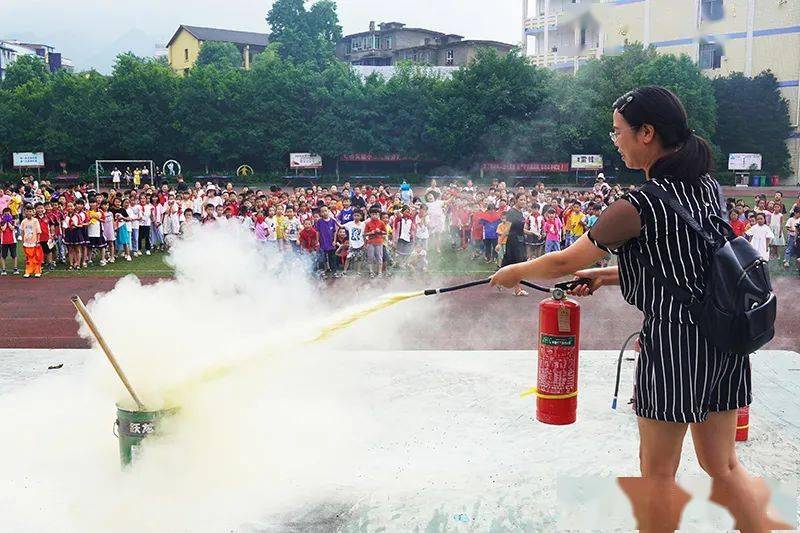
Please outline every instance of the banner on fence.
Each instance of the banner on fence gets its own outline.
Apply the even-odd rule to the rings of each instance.
[[[571,157],[571,168],[574,170],[603,170],[603,160],[602,155],[586,154],[573,154]]]
[[[290,169],[317,169],[322,168],[323,164],[321,155],[309,153],[290,153]]]
[[[538,162],[512,163],[488,162],[482,165],[481,170],[491,172],[569,172],[569,163],[563,162],[547,162],[549,163]]]
[[[750,170],[762,170],[762,155],[754,153],[729,153],[728,169],[733,171],[737,170],[741,171]]]
[[[17,168],[40,168],[45,166],[44,157],[44,152],[13,152],[13,166]]]

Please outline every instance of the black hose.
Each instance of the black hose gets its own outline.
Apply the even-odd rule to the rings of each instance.
[[[613,399],[612,402],[612,409],[616,409],[618,397],[620,383],[621,371],[621,366],[624,352],[628,344],[632,338],[639,335],[641,333],[638,331],[629,336],[625,341],[620,352],[618,360],[617,368],[616,381]]]
[[[438,289],[428,289],[424,291],[424,295],[427,296],[450,292],[482,285],[489,284],[491,280],[489,278],[471,282],[470,282],[455,286]],[[522,280],[520,284],[530,288],[548,293],[552,290],[546,287]]]
[[[450,292],[490,283],[491,279],[488,278],[455,286],[438,289],[428,289],[424,291],[424,295],[428,296]],[[591,285],[592,280],[583,278],[575,280],[556,284],[554,288],[566,291],[572,290],[581,285]],[[542,292],[549,293],[554,289],[523,280],[519,283],[526,287],[534,289]]]
[[[438,294],[445,293],[468,288],[485,284],[489,284],[491,280],[488,278],[481,280],[475,281],[459,285],[445,288],[437,289],[429,289],[424,291],[424,294],[427,296]]]

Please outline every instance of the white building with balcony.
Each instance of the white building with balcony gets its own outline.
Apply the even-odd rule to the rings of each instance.
[[[72,71],[74,68],[73,62],[55,51],[54,47],[45,44],[29,43],[23,42],[16,40],[4,40],[0,39],[0,80],[5,79],[6,69],[19,57],[25,55],[35,55],[41,57],[48,69],[52,72],[62,69],[66,69]]]
[[[552,68],[577,70],[583,63],[592,58],[621,51],[626,44],[637,42],[657,48],[659,53],[688,54],[709,77],[725,76],[733,72],[741,72],[750,77],[768,69],[777,77],[782,94],[789,104],[790,117],[794,130],[787,142],[795,175],[800,177],[800,0],[522,0],[522,48],[533,64]]]
[[[577,70],[582,62],[603,55],[604,36],[600,25],[591,9],[591,2],[581,2],[573,0],[523,0],[523,30],[522,34],[523,52],[528,55],[533,64],[552,68]]]

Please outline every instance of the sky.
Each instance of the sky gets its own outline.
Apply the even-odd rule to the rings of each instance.
[[[93,68],[105,73],[110,72],[117,54],[128,51],[152,57],[157,43],[166,43],[181,24],[261,32],[267,32],[265,17],[273,1],[245,0],[101,0],[0,0],[0,39],[15,39],[40,42],[54,46],[68,58],[73,60],[77,70]],[[408,25],[463,35],[469,39],[489,39],[518,44],[521,31],[521,0],[338,0],[338,14],[345,34],[366,31],[370,21],[382,22],[397,21]]]

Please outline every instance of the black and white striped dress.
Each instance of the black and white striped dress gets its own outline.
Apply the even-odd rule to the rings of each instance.
[[[720,351],[700,333],[687,308],[674,298],[640,262],[640,257],[676,284],[688,289],[694,297],[702,299],[705,283],[705,275],[711,259],[710,249],[680,218],[659,199],[640,189],[627,194],[624,198],[633,205],[639,214],[641,225],[639,237],[629,240],[614,251],[601,244],[603,240],[590,232],[589,237],[595,245],[619,256],[620,285],[625,300],[645,313],[640,337],[641,351],[636,370],[636,414],[645,418],[671,422],[696,423],[704,421],[710,412],[725,411],[749,405],[752,397],[749,357]],[[652,182],[674,196],[699,222],[714,214],[724,217],[717,193],[717,182],[708,175],[691,184],[669,177],[654,178]]]

